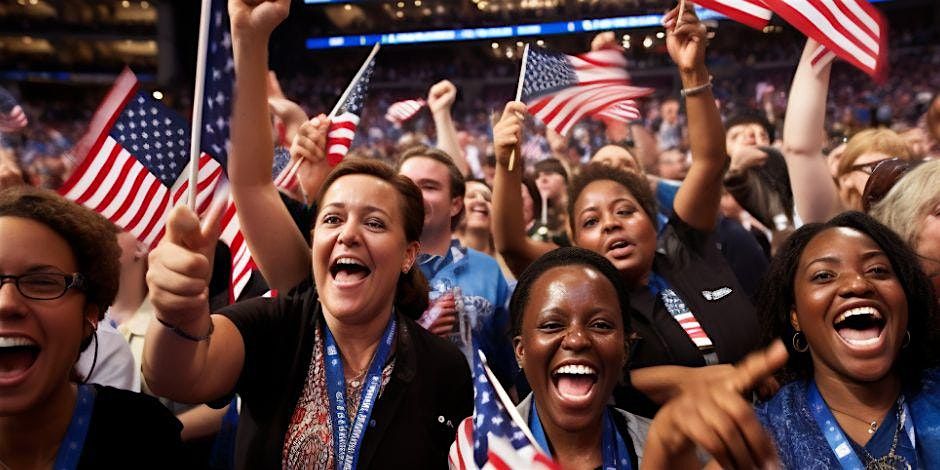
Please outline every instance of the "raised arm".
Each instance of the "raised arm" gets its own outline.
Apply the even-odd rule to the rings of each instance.
[[[254,259],[272,288],[287,290],[302,280],[309,272],[310,255],[308,246],[283,203],[271,177],[274,146],[271,135],[267,86],[268,40],[271,32],[288,14],[289,0],[268,0],[251,7],[258,1],[244,0],[229,0],[229,9],[231,18],[236,80],[231,123],[231,145],[228,170],[233,198],[237,207],[241,229]]]
[[[827,97],[830,79],[831,64],[826,66],[818,75],[811,64],[813,53],[819,44],[810,39],[807,43],[802,55],[791,86],[784,125],[783,140],[783,150],[788,170],[797,213],[805,223],[820,222],[827,220],[842,210],[835,184],[832,179],[822,151],[824,144],[824,127]]]
[[[201,228],[197,216],[185,206],[174,208],[168,219],[165,235],[159,246],[150,252],[147,279],[150,298],[155,310],[155,318],[147,330],[142,361],[142,370],[146,383],[155,394],[185,403],[201,403],[216,399],[228,393],[234,388],[244,363],[244,347],[241,335],[232,322],[223,316],[209,314],[208,287],[212,266],[210,257],[218,237],[218,209],[207,221],[206,228]]]
[[[465,177],[470,175],[470,169],[458,141],[457,130],[452,117],[452,108],[456,98],[457,89],[449,80],[442,80],[430,88],[427,101],[434,122],[437,139],[436,147],[450,155],[456,166]]]
[[[493,192],[493,233],[495,247],[503,257],[511,271],[518,276],[530,264],[541,255],[558,247],[553,244],[536,242],[527,237],[523,217],[521,188],[524,163],[519,149],[521,142],[523,123],[526,107],[524,103],[514,101],[507,104],[499,121],[493,128],[494,150],[497,161]],[[516,155],[513,171],[509,171],[508,167],[510,156],[514,151]]]
[[[700,23],[692,8],[686,8],[680,26],[676,27],[678,12],[678,7],[664,16],[664,25],[667,31],[667,47],[670,55],[678,67],[684,91],[692,157],[692,164],[674,202],[674,211],[685,223],[698,230],[713,231],[718,217],[723,175],[729,160],[725,147],[724,129],[710,85],[711,77],[705,65],[705,52],[707,40],[705,24]]]

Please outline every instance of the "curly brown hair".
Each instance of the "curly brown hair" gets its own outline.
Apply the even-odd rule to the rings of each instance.
[[[119,287],[120,259],[121,250],[117,242],[117,227],[100,215],[60,196],[53,192],[28,186],[17,186],[0,191],[0,217],[5,216],[19,217],[36,221],[48,227],[63,238],[69,245],[77,261],[78,270],[86,280],[82,289],[88,302],[98,307],[98,319],[101,320],[109,306],[113,303]]]
[[[656,200],[645,177],[639,174],[631,173],[611,167],[599,162],[591,162],[583,167],[581,173],[574,178],[568,188],[568,219],[572,236],[577,236],[577,224],[574,212],[577,199],[588,185],[596,181],[610,180],[622,186],[639,202],[643,211],[655,226],[657,219],[657,207]]]

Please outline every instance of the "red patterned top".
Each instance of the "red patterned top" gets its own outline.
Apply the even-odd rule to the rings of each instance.
[[[288,426],[282,454],[282,467],[286,469],[302,468],[335,469],[332,429],[330,417],[330,406],[327,391],[322,331],[318,328],[315,333],[313,352],[304,387]],[[346,400],[348,419],[352,421],[358,408],[364,379],[360,376],[359,380],[346,380]],[[380,397],[391,376],[394,364],[393,354],[382,371],[382,383],[379,393]]]

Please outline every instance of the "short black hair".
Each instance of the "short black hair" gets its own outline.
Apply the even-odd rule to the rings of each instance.
[[[726,132],[735,126],[749,124],[756,124],[763,127],[768,136],[771,143],[775,140],[775,130],[767,118],[753,110],[751,110],[742,112],[731,117],[726,121],[725,126]]]
[[[540,161],[535,164],[533,170],[535,177],[542,173],[556,173],[562,175],[562,176],[567,184],[569,177],[568,172],[560,160],[553,158],[549,158]]]
[[[592,162],[585,165],[569,186],[568,211],[568,218],[572,236],[576,236],[577,230],[577,225],[574,212],[574,206],[579,196],[588,185],[596,181],[609,180],[619,184],[628,190],[640,204],[643,210],[655,227],[657,219],[657,203],[647,180],[645,176],[617,169],[598,162]]]
[[[623,320],[625,344],[629,352],[629,346],[633,333],[631,319],[635,311],[629,303],[630,296],[620,273],[606,258],[587,249],[576,247],[563,247],[548,252],[529,265],[519,277],[510,301],[511,333],[513,337],[521,335],[522,320],[529,298],[532,285],[546,272],[555,267],[568,266],[584,266],[595,270],[603,275],[611,284],[617,294],[620,312]]]
[[[800,259],[807,245],[817,236],[828,229],[842,227],[853,229],[864,234],[873,240],[887,256],[907,298],[908,306],[908,331],[911,336],[909,346],[902,349],[894,364],[906,386],[915,388],[920,385],[920,378],[924,370],[937,364],[940,353],[938,349],[938,313],[940,309],[930,280],[921,270],[916,255],[897,234],[868,215],[854,211],[841,214],[824,223],[807,224],[794,232],[786,241],[773,259],[757,293],[757,302],[763,334],[762,343],[768,344],[777,338],[782,338],[790,354],[788,362],[777,375],[782,383],[812,377],[812,361],[809,354],[797,352],[792,345],[792,337],[796,332],[790,321],[790,312],[795,304],[794,281]]]
[[[78,272],[84,276],[84,286],[80,289],[85,295],[86,301],[98,308],[98,321],[102,320],[106,312],[115,299],[119,286],[120,262],[121,250],[117,241],[117,227],[99,214],[62,197],[52,191],[28,186],[14,186],[0,191],[0,217],[7,216],[29,219],[44,225],[64,239],[68,244],[76,260]]]

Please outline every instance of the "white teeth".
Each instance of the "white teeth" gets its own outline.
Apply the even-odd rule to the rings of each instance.
[[[881,319],[882,317],[879,311],[872,307],[858,307],[844,312],[838,316],[835,320],[835,324],[838,324],[853,316],[865,315],[869,315],[877,319]]]
[[[617,241],[610,245],[611,249],[618,249],[626,246],[629,244],[625,241]]]
[[[845,341],[854,346],[868,346],[876,343],[880,341],[880,336],[876,337],[862,340],[854,339],[844,339]]]
[[[334,263],[334,264],[339,265],[339,264],[348,265],[352,265],[363,266],[363,264],[357,260],[356,260],[352,258],[344,257],[342,258],[338,258]]]
[[[596,371],[592,368],[588,366],[580,365],[567,365],[559,368],[555,370],[555,374],[587,375],[596,375]]]
[[[16,347],[27,346],[34,346],[37,344],[28,338],[19,336],[12,337],[0,336],[0,348]]]

